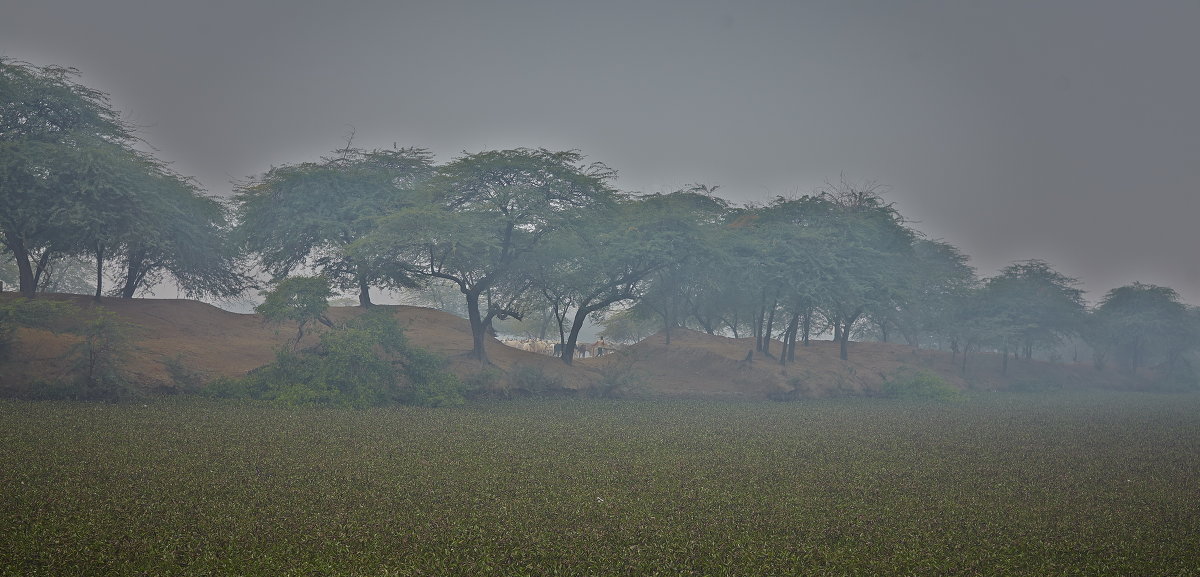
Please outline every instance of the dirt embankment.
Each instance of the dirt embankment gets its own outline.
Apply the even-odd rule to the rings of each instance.
[[[1000,358],[993,354],[973,354],[963,374],[960,359],[946,352],[914,349],[910,346],[882,343],[851,343],[848,362],[840,360],[836,343],[819,341],[797,348],[796,361],[781,366],[777,359],[754,352],[747,361],[753,342],[675,328],[668,343],[663,333],[604,357],[577,360],[569,367],[556,359],[489,342],[488,353],[494,369],[507,373],[533,368],[573,389],[586,389],[615,379],[640,384],[640,392],[651,395],[750,398],[868,394],[879,389],[885,379],[907,369],[932,371],[960,387],[1004,388],[1025,383],[1054,383],[1067,387],[1123,388],[1135,385],[1115,371],[1095,371],[1092,366],[1010,361],[1007,374],[1000,374]],[[208,377],[242,375],[273,360],[277,348],[288,345],[297,333],[295,324],[267,324],[258,315],[233,313],[192,300],[106,298],[98,305],[88,297],[73,295],[38,295],[42,298],[69,301],[86,310],[99,305],[126,321],[132,349],[126,364],[129,374],[144,388],[178,388],[167,369],[168,362]],[[467,321],[437,310],[404,306],[383,306],[391,310],[413,343],[447,358],[451,370],[464,377],[480,372],[479,363],[468,356],[472,339]],[[0,362],[0,394],[37,382],[53,380],[65,372],[65,357],[77,337],[52,331],[22,329],[17,332],[18,344],[7,361]],[[356,307],[334,307],[329,316],[336,322],[362,312]],[[307,335],[300,346],[315,342],[315,336]],[[16,298],[13,293],[2,293],[0,299]],[[773,343],[776,354],[781,344]]]

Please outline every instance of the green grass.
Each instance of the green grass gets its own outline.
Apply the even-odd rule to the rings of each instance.
[[[797,403],[641,402],[564,400],[504,402],[447,409],[318,409],[182,399],[135,405],[0,401],[0,575],[1200,575],[1200,394],[980,394],[952,404],[862,399]]]

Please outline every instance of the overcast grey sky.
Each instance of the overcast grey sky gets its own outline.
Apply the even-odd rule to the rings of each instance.
[[[577,150],[620,171],[619,188],[647,192],[671,190],[692,182],[720,185],[719,194],[736,202],[763,202],[776,195],[809,194],[826,180],[877,181],[917,229],[960,247],[985,276],[1014,261],[1038,257],[1081,281],[1093,301],[1111,288],[1136,281],[1172,286],[1191,304],[1200,304],[1200,43],[1200,1],[781,1],[456,1],[404,2],[95,0],[37,0],[4,7],[0,27],[0,55],[21,60],[78,67],[84,84],[107,91],[164,158],[215,194],[229,194],[231,181],[262,173],[272,165],[308,161],[339,147],[353,128],[358,147],[424,146],[446,162],[461,152],[522,146]]]

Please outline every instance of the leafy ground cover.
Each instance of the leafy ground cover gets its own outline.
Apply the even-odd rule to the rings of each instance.
[[[1200,575],[1200,394],[1091,393],[977,394],[949,404],[880,399],[843,399],[788,403],[692,401],[525,400],[440,409],[405,407],[363,410],[283,407],[186,398],[134,405],[3,401],[0,408],[0,572],[4,575],[1115,575]]]

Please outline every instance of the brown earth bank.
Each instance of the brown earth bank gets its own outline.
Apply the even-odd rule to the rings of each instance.
[[[746,359],[753,346],[752,339],[735,339],[675,328],[669,338],[662,333],[603,357],[579,359],[570,367],[555,358],[511,348],[494,339],[486,344],[492,369],[504,373],[534,370],[561,383],[565,388],[585,392],[604,390],[648,396],[764,399],[878,394],[886,380],[913,370],[934,372],[947,382],[963,389],[1056,388],[1139,388],[1147,386],[1150,375],[1128,376],[1114,370],[1096,371],[1090,364],[1064,364],[1010,359],[1007,372],[1002,375],[1000,355],[987,353],[970,355],[964,374],[960,355],[897,344],[867,342],[851,343],[847,362],[840,359],[837,343],[815,340],[808,346],[798,346],[795,361],[782,366],[777,359],[756,352]],[[205,378],[241,376],[274,360],[276,349],[289,345],[296,334],[295,323],[268,324],[257,315],[232,313],[196,300],[104,298],[100,304],[85,296],[41,294],[37,298],[71,302],[85,311],[98,306],[111,311],[127,324],[132,351],[124,364],[126,373],[141,390],[175,393],[188,387],[170,376],[169,363]],[[47,330],[18,329],[17,343],[7,360],[0,361],[0,394],[14,396],[36,383],[53,381],[65,375],[69,348],[79,337]],[[480,363],[470,357],[471,335],[467,321],[444,312],[422,307],[377,305],[392,312],[412,343],[447,358],[448,368],[463,379],[480,373]],[[363,312],[359,307],[332,307],[328,315],[335,323]],[[300,342],[301,348],[317,341],[311,333]],[[13,293],[0,293],[0,302],[18,297]],[[772,352],[778,353],[782,345],[775,341]]]

